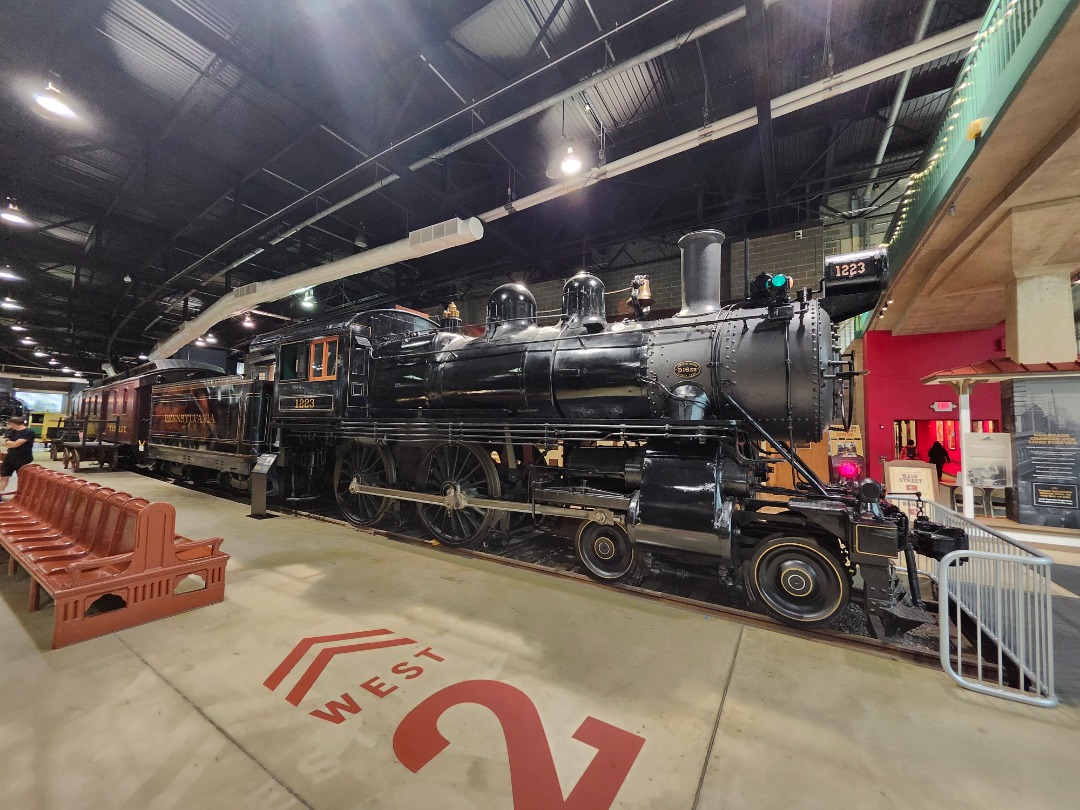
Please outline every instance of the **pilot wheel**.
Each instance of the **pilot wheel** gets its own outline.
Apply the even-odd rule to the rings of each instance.
[[[486,538],[500,515],[499,510],[468,506],[469,499],[500,499],[501,486],[497,469],[489,453],[478,444],[448,442],[436,445],[424,457],[419,466],[416,481],[418,491],[443,496],[440,503],[417,503],[418,514],[425,527],[439,542],[449,546],[468,546],[479,542]]]
[[[343,515],[352,524],[363,527],[374,526],[385,516],[393,503],[392,499],[374,494],[356,491],[356,487],[360,485],[375,487],[393,487],[395,483],[395,468],[393,458],[388,448],[383,446],[350,441],[339,446],[334,471],[335,497]]]
[[[633,580],[640,570],[640,558],[625,531],[619,525],[606,525],[591,520],[582,524],[575,541],[575,548],[579,558],[591,577],[606,582],[624,582]]]
[[[850,580],[840,561],[812,538],[794,537],[774,537],[762,543],[748,562],[746,580],[752,597],[762,604],[768,613],[787,624],[804,627],[815,627],[827,625],[843,612],[848,603],[850,595]]]

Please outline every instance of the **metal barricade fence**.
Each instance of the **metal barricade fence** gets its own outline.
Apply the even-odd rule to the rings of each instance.
[[[920,572],[936,582],[939,602],[939,652],[943,669],[959,684],[974,691],[1040,706],[1053,707],[1058,703],[1054,690],[1051,578],[1052,558],[930,500],[921,503],[926,518],[945,526],[962,528],[968,534],[970,549],[948,553],[940,562],[921,555],[916,556]],[[915,511],[917,497],[906,494],[888,494],[887,499],[906,511]],[[969,637],[973,659],[965,673],[963,665],[964,635]]]

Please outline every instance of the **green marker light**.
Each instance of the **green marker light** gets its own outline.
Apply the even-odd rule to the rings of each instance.
[[[787,277],[782,274],[777,274],[772,277],[771,282],[772,285],[779,288],[787,285]]]

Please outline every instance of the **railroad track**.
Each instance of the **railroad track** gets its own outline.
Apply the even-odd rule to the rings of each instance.
[[[936,629],[920,644],[907,641],[879,640],[871,636],[827,628],[808,629],[791,627],[761,613],[736,605],[740,598],[734,588],[711,579],[694,575],[674,576],[668,574],[650,575],[639,585],[600,583],[577,569],[576,558],[567,540],[552,538],[538,546],[530,540],[515,541],[488,549],[453,548],[400,531],[381,529],[362,529],[366,532],[411,545],[424,546],[456,557],[485,560],[546,576],[576,581],[584,586],[619,591],[639,598],[782,633],[940,669]],[[321,511],[291,507],[284,512],[350,528],[356,528],[346,521]],[[852,605],[838,623],[849,624],[866,620],[859,606]]]
[[[938,669],[940,665],[937,625],[917,629],[915,633],[884,641],[853,631],[865,625],[865,615],[854,602],[837,622],[853,630],[792,627],[742,605],[738,591],[714,578],[690,574],[678,575],[673,573],[651,574],[639,585],[599,583],[582,572],[569,540],[555,536],[515,539],[483,549],[454,548],[399,530],[374,528],[360,530],[406,544],[425,547],[456,557],[485,560],[546,576],[576,581],[583,586],[619,591],[638,598],[785,634]],[[337,508],[332,499],[325,498],[307,504],[275,505],[274,510],[349,528],[357,528],[337,516]],[[151,477],[165,478],[180,486],[241,503],[249,502],[243,494],[179,481],[144,470],[139,471]],[[965,655],[962,662],[963,668],[974,672],[978,662],[973,656]],[[985,675],[994,668],[984,659],[982,668]]]

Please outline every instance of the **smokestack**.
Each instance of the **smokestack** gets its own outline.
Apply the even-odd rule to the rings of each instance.
[[[721,258],[721,247],[726,235],[718,230],[702,230],[685,235],[677,242],[681,252],[681,269],[683,293],[683,306],[675,317],[695,317],[714,313],[720,310]]]

